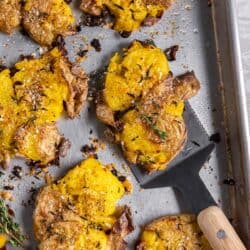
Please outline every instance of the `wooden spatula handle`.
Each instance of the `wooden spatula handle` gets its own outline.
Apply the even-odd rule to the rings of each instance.
[[[223,212],[218,206],[212,206],[205,209],[199,213],[198,218],[198,223],[201,229],[208,240],[211,246],[215,250],[246,250],[246,248],[242,242],[234,229],[228,220]]]

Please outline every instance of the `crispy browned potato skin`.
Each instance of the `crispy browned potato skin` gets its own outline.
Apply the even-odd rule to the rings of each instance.
[[[31,10],[27,11],[23,8],[22,10],[23,26],[25,29],[34,40],[41,45],[46,46],[50,46],[57,37],[58,35],[67,36],[75,34],[75,27],[72,25],[66,28],[62,28],[59,24],[57,28],[52,22],[44,28],[44,21],[50,13],[53,6],[53,0],[37,0],[33,1]],[[65,17],[58,15],[57,18],[57,22],[58,24],[62,23]]]
[[[100,16],[105,6],[106,5],[99,6],[97,5],[96,0],[82,0],[80,5],[80,9],[84,12],[94,16]],[[174,2],[174,0],[144,0],[144,3],[147,5],[155,4],[155,5],[159,4],[165,8],[167,9],[171,7]],[[151,26],[158,22],[161,18],[163,14],[163,11],[160,16],[155,17],[147,16],[143,22],[142,25],[145,26]]]
[[[156,233],[160,240],[164,241],[166,243],[163,245],[161,245],[161,249],[168,247],[165,249],[178,250],[184,249],[191,250],[210,250],[212,249],[209,244],[205,237],[201,231],[197,223],[196,216],[191,214],[181,214],[179,215],[175,215],[167,216],[157,219],[153,221],[149,224],[144,227],[142,234],[146,231]],[[141,237],[137,245],[136,250],[147,250],[148,246],[144,239]]]
[[[200,84],[198,80],[195,76],[194,72],[188,72],[174,78],[171,72],[166,79],[153,86],[154,87],[145,93],[144,93],[136,107],[138,113],[138,117],[145,116],[151,117],[153,125],[154,123],[162,131],[167,131],[167,137],[165,141],[156,134],[151,125],[144,121],[143,124],[146,128],[148,132],[148,137],[152,141],[160,145],[160,150],[171,153],[171,159],[166,164],[166,165],[176,156],[177,156],[184,146],[187,138],[187,131],[184,120],[180,117],[164,112],[164,106],[167,104],[176,103],[187,100],[196,95],[200,88]],[[122,125],[120,119],[116,120],[114,112],[103,102],[103,98],[97,97],[96,113],[99,120],[113,128],[115,134],[118,128],[122,130]],[[125,156],[130,163],[137,164],[143,164],[138,161],[139,152],[133,152],[129,151],[123,146],[122,148]],[[153,164],[143,165],[148,172],[153,172],[159,169]],[[141,122],[139,118],[136,122]],[[113,134],[108,133],[113,138]],[[98,94],[102,95],[102,91]]]
[[[21,5],[20,0],[1,0],[0,3],[0,31],[4,32],[9,34],[13,32],[14,29],[20,25],[21,19]]]
[[[61,73],[68,85],[69,91],[69,95],[67,100],[65,103],[64,108],[69,118],[74,118],[78,116],[87,99],[88,87],[88,81],[89,79],[86,73],[78,66],[73,64],[69,61],[65,55],[67,52],[62,49],[62,55],[59,62],[59,66]],[[55,123],[48,123],[36,127],[36,129],[40,131],[40,139],[41,139],[38,150],[41,154],[43,164],[38,164],[41,166],[48,165],[53,162],[58,160],[59,156],[65,156],[70,145],[69,141],[60,135]],[[30,123],[24,124],[17,129],[13,139],[14,144],[16,149],[20,149],[25,147],[23,138],[28,134],[31,127],[32,129],[32,120]],[[37,85],[33,84],[33,91],[28,92],[34,94],[30,95],[25,95],[25,101],[29,103],[39,103],[40,94],[39,93],[39,80]],[[2,152],[0,148],[0,158],[3,159],[0,163],[3,168],[7,168],[9,165],[11,157],[8,152]],[[50,69],[53,70],[54,68],[54,63],[52,58],[50,63],[49,61]],[[16,156],[24,156],[17,152]],[[25,60],[30,60],[26,58]]]
[[[28,123],[21,126],[16,132],[13,139],[16,149],[17,147],[19,151],[22,151],[22,148],[26,146],[25,145],[23,138],[25,138],[28,133],[30,133],[30,130],[36,129],[40,131],[40,141],[39,148],[37,149],[40,153],[41,159],[42,162],[46,162],[48,163],[54,160],[59,157],[59,154],[58,154],[63,137],[60,135],[55,123],[50,123],[43,125],[37,126],[35,127]]]
[[[82,218],[78,215],[74,209],[61,194],[50,187],[47,186],[41,189],[36,199],[36,207],[33,216],[33,226],[36,239],[40,242],[39,247],[40,250],[63,249],[70,249],[76,240],[76,235],[79,235],[83,231],[81,223]],[[123,238],[134,229],[133,228],[130,209],[126,206],[120,208],[116,223],[112,227],[109,237],[109,244],[107,249],[112,250],[126,250],[126,243]],[[64,230],[70,233],[63,243],[58,235],[64,235]]]

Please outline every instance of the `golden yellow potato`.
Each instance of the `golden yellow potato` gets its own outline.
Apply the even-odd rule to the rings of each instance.
[[[125,243],[123,239],[133,228],[131,224],[129,208],[125,207],[116,207],[118,200],[122,198],[125,193],[124,185],[112,174],[110,170],[95,159],[89,158],[68,172],[65,177],[54,183],[41,189],[37,199],[35,211],[33,217],[33,222],[36,239],[40,242],[39,249],[59,249],[66,250],[70,249],[81,250],[93,250],[97,249],[110,250],[115,250],[124,249]]]
[[[111,128],[113,135],[113,140],[121,145],[125,156],[129,162],[142,166],[149,172],[165,169],[167,165],[182,149],[186,141],[187,133],[184,121],[182,116],[184,109],[184,101],[192,97],[198,92],[200,85],[193,72],[188,72],[180,76],[175,77],[170,73],[167,59],[163,52],[158,48],[135,40],[128,49],[125,49],[123,57],[116,53],[111,59],[105,79],[104,85],[104,89],[100,91],[96,101],[96,111],[97,117]]]
[[[134,105],[136,100],[154,86],[158,82],[166,78],[169,72],[169,67],[167,59],[162,50],[154,46],[138,41],[134,41],[128,49],[124,49],[123,55],[115,54],[111,59],[108,67],[108,71],[105,80],[103,93],[106,104],[114,111],[123,111]]]
[[[164,10],[168,9],[172,4],[173,0],[158,1],[152,0],[134,0],[136,1],[126,0],[83,0],[80,7],[83,12],[96,16],[100,15],[104,7],[108,8],[108,9],[115,18],[115,22],[113,28],[120,32],[131,32],[138,29],[142,25],[149,26],[154,24],[160,19],[163,14]]]
[[[8,238],[5,234],[0,234],[0,249],[4,248],[5,244],[6,245]]]
[[[55,123],[59,118],[64,110],[65,105],[68,116],[72,118],[78,114],[87,96],[87,78],[85,74],[77,68],[73,67],[57,47],[45,54],[40,58],[26,58],[16,63],[14,68],[10,69],[6,69],[0,72],[0,97],[1,101],[0,106],[0,161],[4,165],[8,164],[9,159],[15,155],[21,155],[38,162],[44,166],[57,157],[62,138],[57,129]]]
[[[7,33],[11,33],[14,29],[20,25],[21,19],[21,4],[20,0],[1,0],[0,5],[0,31]]]
[[[74,34],[75,30],[75,19],[73,15],[72,11],[68,4],[63,0],[25,0],[24,6],[22,10],[23,22],[23,26],[32,38],[38,43],[45,46],[50,46],[59,34],[65,36]]]
[[[191,250],[212,250],[208,242],[201,231],[197,223],[195,215],[185,214],[180,214],[182,215],[166,216],[154,221],[145,227],[141,235],[139,242],[137,246],[137,250],[163,250],[167,249],[172,250],[184,250],[182,249]]]

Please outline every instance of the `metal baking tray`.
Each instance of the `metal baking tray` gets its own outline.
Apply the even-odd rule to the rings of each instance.
[[[208,163],[202,169],[200,174],[214,198],[232,221],[246,245],[250,246],[250,139],[247,116],[246,103],[235,12],[234,0],[214,0],[212,6],[208,7],[208,1],[192,0],[176,1],[175,6],[165,14],[162,20],[152,27],[144,28],[134,33],[128,38],[122,38],[115,31],[96,27],[84,27],[80,33],[66,39],[70,58],[74,61],[77,52],[94,38],[99,38],[103,49],[99,54],[93,50],[88,53],[88,57],[81,65],[89,73],[104,68],[113,53],[129,45],[132,40],[137,39],[141,40],[153,39],[156,45],[164,49],[176,44],[180,46],[176,61],[170,63],[171,70],[177,75],[188,70],[194,70],[201,83],[201,89],[197,96],[190,101],[191,105],[209,134],[220,133],[222,141],[216,145],[216,149]],[[118,146],[108,144],[106,149],[98,152],[99,159],[104,163],[114,163],[120,171],[129,176],[134,185],[133,194],[126,196],[121,202],[131,206],[135,230],[127,238],[131,250],[139,236],[141,226],[160,216],[179,213],[186,211],[185,204],[181,204],[179,195],[171,188],[165,188],[149,190],[142,190],[136,182],[133,176],[127,168],[121,166],[126,163]],[[82,111],[80,117],[74,120],[62,119],[58,122],[61,132],[71,141],[72,146],[66,158],[62,159],[60,168],[51,166],[49,170],[56,177],[62,176],[70,168],[83,159],[80,149],[84,144],[89,144],[89,137],[97,137],[104,140],[103,132],[105,127],[95,118],[93,105],[90,101]],[[31,194],[28,190],[32,187],[38,188],[44,185],[44,180],[39,180],[28,175],[28,169],[24,160],[14,159],[11,163],[11,167],[1,179],[0,187],[10,183],[16,187],[12,193],[15,200],[9,203],[15,212],[16,219],[30,237],[28,245],[25,249],[36,249],[36,244],[32,231],[32,212],[35,206],[29,202]],[[13,64],[21,54],[39,53],[41,49],[28,38],[17,32],[10,36],[0,34],[0,58],[9,65]],[[9,181],[8,175],[14,165],[23,166],[24,177],[20,180]],[[235,179],[235,185],[226,185],[222,182],[229,177]],[[72,6],[78,19],[81,15],[73,1]],[[90,135],[90,130],[94,133]]]

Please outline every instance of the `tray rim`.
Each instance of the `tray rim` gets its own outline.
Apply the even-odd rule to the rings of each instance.
[[[238,152],[240,159],[235,161],[241,164],[243,171],[243,179],[246,201],[247,206],[246,217],[247,215],[246,221],[241,221],[239,218],[239,225],[240,229],[243,224],[245,224],[245,230],[243,238],[244,238],[246,245],[250,247],[250,126],[248,118],[247,100],[244,76],[239,35],[236,2],[235,0],[225,0],[223,3],[225,8],[226,22],[228,33],[228,38],[230,57],[230,65],[233,69],[232,73],[234,78],[233,81],[235,104],[237,122],[236,120],[234,128],[239,140],[237,143],[238,147],[239,145]],[[216,43],[218,65],[220,69],[220,78],[223,84],[223,74],[225,69],[223,70],[224,63],[220,54],[222,44],[220,44],[220,31],[217,26],[216,5],[216,0],[214,0],[212,6],[212,10],[214,26],[214,30]],[[237,194],[236,188],[232,195],[234,195],[232,202],[236,202],[241,199],[241,194]],[[240,204],[232,204],[232,209],[239,210]],[[232,169],[234,175],[237,170],[232,159]],[[224,119],[229,122],[227,115],[228,115],[228,109],[226,112]],[[225,92],[221,95],[226,99]],[[229,124],[226,124],[226,129],[227,127],[230,131]],[[229,103],[225,103],[227,109],[227,104]],[[237,201],[237,196],[239,197]]]

